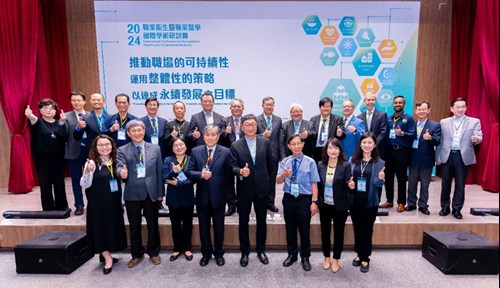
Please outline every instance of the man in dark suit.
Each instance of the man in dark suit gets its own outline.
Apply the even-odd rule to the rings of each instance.
[[[193,115],[191,118],[187,136],[192,143],[194,147],[204,145],[204,138],[201,134],[207,124],[213,124],[219,128],[219,133],[223,133],[226,128],[226,122],[223,116],[213,111],[214,102],[214,98],[211,92],[205,91],[201,97],[202,111],[198,113]],[[220,138],[224,138],[224,135],[220,135],[219,139]]]
[[[288,147],[287,142],[292,136],[297,134],[304,141],[303,154],[313,158],[314,149],[316,137],[316,129],[313,122],[303,119],[303,109],[301,105],[297,103],[293,103],[290,108],[290,112],[291,120],[290,120],[282,124],[282,130],[280,142],[280,146],[281,160],[293,154],[292,152]]]
[[[124,145],[129,143],[131,140],[125,128],[127,123],[132,120],[137,119],[137,117],[127,112],[130,106],[130,98],[127,94],[121,93],[115,96],[115,104],[117,108],[118,112],[107,119],[106,123],[106,127],[108,127],[108,131],[107,134],[112,137],[118,147],[124,146]]]
[[[455,177],[453,200],[451,204],[453,217],[457,219],[462,219],[461,210],[464,204],[465,198],[465,183],[469,166],[476,163],[476,159],[474,147],[482,142],[483,136],[480,120],[477,118],[466,116],[467,107],[466,100],[462,98],[457,98],[452,101],[450,109],[454,116],[440,120],[442,132],[441,142],[436,149],[436,165],[442,164],[441,210],[438,215],[443,216],[450,214],[450,205],[451,183]]]
[[[190,122],[186,121],[185,118],[186,108],[185,104],[181,101],[176,101],[173,105],[173,112],[175,116],[174,120],[168,122],[168,128],[169,134],[166,135],[165,143],[168,145],[172,139],[176,137],[182,139],[185,143],[187,147],[186,155],[187,153],[189,156],[192,146],[192,144],[186,136],[189,128]],[[174,156],[175,154],[167,149],[167,156]]]
[[[160,237],[158,225],[158,210],[157,201],[162,201],[165,194],[165,187],[162,178],[162,163],[161,154],[159,146],[144,141],[145,133],[145,126],[143,122],[137,119],[129,121],[126,127],[131,142],[119,148],[117,155],[117,172],[125,183],[125,188],[123,197],[129,222],[131,250],[132,259],[128,263],[128,267],[132,268],[138,265],[144,258],[144,253],[147,253],[150,257],[151,262],[155,265],[159,265],[162,261],[159,255],[160,249]],[[146,250],[143,247],[141,234],[142,218],[143,214],[147,223],[148,238]]]
[[[233,177],[229,164],[230,153],[229,149],[217,144],[220,132],[218,127],[213,124],[209,124],[204,127],[203,136],[205,145],[193,148],[188,168],[189,174],[192,181],[196,182],[196,200],[195,200],[199,222],[199,230],[201,245],[202,258],[200,261],[200,266],[206,266],[214,254],[217,266],[222,266],[225,264],[223,247],[224,235],[224,223],[225,193],[230,177]],[[212,246],[211,231],[211,222],[213,222],[215,247]]]
[[[324,146],[328,139],[332,138],[336,138],[340,140],[345,139],[344,125],[343,118],[337,115],[330,113],[332,112],[333,102],[330,98],[326,97],[319,101],[320,114],[312,117],[310,120],[313,123],[317,130],[317,137],[314,150],[313,159],[317,162],[321,160],[322,151]]]
[[[145,106],[147,111],[147,115],[139,119],[145,124],[146,130],[146,134],[145,138],[147,142],[157,145],[159,145],[161,153],[163,160],[166,156],[167,144],[165,141],[166,136],[169,132],[167,124],[167,120],[161,117],[158,117],[159,101],[155,98],[148,98],[145,102]]]
[[[84,215],[84,203],[82,189],[80,185],[80,180],[82,176],[82,172],[88,156],[88,147],[91,143],[87,142],[86,134],[83,134],[81,139],[77,140],[73,137],[74,132],[77,127],[78,123],[87,112],[84,109],[86,101],[85,96],[82,92],[71,92],[69,96],[73,110],[70,112],[65,113],[69,137],[67,137],[65,149],[65,157],[68,161],[69,165],[72,183],[72,189],[75,203],[74,204],[76,209],[74,213],[76,215]]]
[[[376,135],[377,139],[377,145],[381,145],[387,134],[387,113],[375,109],[376,95],[371,92],[367,92],[363,100],[366,107],[366,111],[357,116],[364,122],[365,126],[365,132],[372,132]],[[381,155],[382,157],[386,155]]]
[[[274,97],[265,97],[262,101],[263,113],[257,117],[257,121],[258,125],[256,133],[270,140],[270,146],[273,164],[273,168],[270,172],[270,188],[268,209],[273,212],[277,212],[280,210],[275,206],[276,184],[276,176],[281,154],[280,151],[280,142],[282,119],[278,116],[273,114],[275,105]]]
[[[73,136],[77,141],[83,138],[84,133],[86,134],[87,140],[89,146],[99,134],[107,134],[107,130],[106,123],[107,119],[111,116],[104,109],[104,98],[100,93],[95,93],[90,96],[90,101],[93,108],[92,112],[84,114],[78,123],[73,134]]]
[[[269,176],[273,166],[269,140],[261,136],[256,136],[257,128],[257,122],[256,117],[252,114],[244,115],[241,124],[245,136],[233,143],[230,150],[231,154],[230,163],[233,173],[237,178],[237,197],[239,220],[239,236],[241,256],[240,265],[245,268],[248,264],[248,256],[250,252],[249,227],[249,217],[253,203],[256,216],[256,249],[259,260],[265,265],[269,263],[268,258],[265,253],[266,235],[267,231],[266,218],[269,195],[270,180]]]
[[[414,211],[417,207],[417,185],[420,180],[420,196],[418,200],[418,210],[425,215],[431,214],[428,209],[429,187],[431,179],[432,170],[435,163],[435,146],[439,145],[441,137],[441,128],[439,123],[428,119],[430,112],[430,104],[427,100],[415,104],[415,113],[417,116],[416,130],[417,136],[413,143],[409,170],[408,187],[408,197],[406,211]]]

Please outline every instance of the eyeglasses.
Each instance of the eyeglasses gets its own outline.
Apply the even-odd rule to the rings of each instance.
[[[55,111],[55,108],[51,106],[45,106],[43,107],[39,110],[48,111]]]
[[[96,145],[99,147],[107,147],[111,146],[111,143],[100,143]]]
[[[301,142],[298,142],[294,143],[290,143],[289,146],[294,147],[298,147],[302,146],[303,143]]]
[[[175,144],[174,143],[173,148],[180,148],[185,147],[185,144],[184,143],[178,143],[180,144]]]
[[[246,123],[244,124],[243,125],[243,126],[248,127],[255,127],[258,125],[255,123]]]

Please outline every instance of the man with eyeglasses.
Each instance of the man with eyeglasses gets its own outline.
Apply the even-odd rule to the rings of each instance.
[[[218,127],[221,134],[223,133],[226,128],[226,123],[225,118],[221,115],[213,111],[214,101],[214,97],[211,91],[205,91],[201,97],[201,101],[202,111],[198,113],[193,115],[191,118],[187,136],[192,143],[193,143],[194,147],[203,145],[205,144],[204,139],[201,134],[207,124],[212,124]],[[224,135],[220,135],[219,139],[224,137]]]
[[[112,137],[118,147],[120,147],[130,143],[131,140],[125,128],[128,122],[132,120],[137,119],[137,117],[127,112],[130,106],[130,98],[127,94],[121,93],[115,96],[115,104],[118,112],[107,119],[106,126],[109,127],[108,135]]]
[[[317,130],[317,138],[315,142],[314,148],[313,159],[318,162],[321,158],[323,148],[327,142],[331,138],[336,138],[340,140],[345,138],[344,128],[344,123],[343,118],[339,116],[332,113],[333,102],[330,98],[326,97],[319,100],[320,114],[312,117],[310,120],[313,123]]]
[[[364,122],[365,126],[365,131],[374,133],[377,138],[377,145],[382,145],[388,131],[387,130],[387,114],[379,110],[375,109],[376,100],[377,96],[371,92],[367,92],[364,98],[363,97],[363,102],[367,110],[357,117]],[[381,155],[383,159],[385,155]]]
[[[440,216],[447,216],[450,212],[450,205],[451,183],[455,178],[454,192],[451,204],[452,209],[451,212],[454,218],[459,219],[463,218],[461,211],[463,207],[465,199],[465,183],[467,176],[469,166],[476,163],[476,159],[474,147],[482,142],[483,137],[480,120],[477,118],[466,116],[467,106],[466,100],[462,98],[457,98],[452,101],[450,109],[454,116],[440,120],[442,132],[441,137],[441,142],[436,149],[436,165],[442,165],[441,207]]]
[[[291,119],[282,124],[282,130],[280,142],[280,146],[281,160],[288,156],[293,155],[287,144],[287,140],[294,135],[299,135],[302,140],[304,140],[304,146],[302,150],[304,154],[312,158],[313,158],[316,136],[316,129],[313,122],[303,119],[303,106],[297,103],[293,103],[290,107],[290,115]]]
[[[187,149],[186,154],[189,155],[192,147],[192,144],[189,138],[186,136],[189,130],[190,122],[185,120],[186,108],[185,103],[181,101],[176,101],[173,105],[173,111],[175,119],[167,123],[169,132],[166,136],[165,143],[169,144],[171,140],[176,137],[182,139],[185,143]],[[175,154],[171,151],[167,151],[167,156],[174,156]]]
[[[342,111],[344,116],[345,134],[345,138],[341,140],[342,147],[346,155],[346,159],[349,159],[354,153],[356,149],[360,142],[361,135],[365,133],[365,126],[362,120],[358,118],[353,116],[354,108],[355,108],[354,103],[351,99],[346,99],[342,104]]]
[[[148,98],[145,102],[145,106],[147,113],[147,115],[139,119],[146,125],[146,134],[145,138],[147,142],[151,143],[160,147],[162,158],[163,160],[166,156],[166,143],[165,139],[169,132],[167,124],[167,120],[163,118],[158,116],[159,105],[159,101],[155,98]]]

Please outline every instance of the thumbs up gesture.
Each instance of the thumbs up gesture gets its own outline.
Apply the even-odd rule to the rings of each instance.
[[[293,176],[292,175],[292,169],[289,167],[287,167],[283,172],[282,174],[285,178]]]
[[[471,140],[473,143],[477,143],[479,140],[479,138],[474,132],[472,136],[471,135]]]
[[[240,171],[240,175],[242,175],[244,177],[248,177],[250,174],[250,169],[248,167],[248,163],[245,163],[245,165]]]
[[[347,128],[350,133],[355,133],[356,131],[356,129],[354,125],[352,124],[350,124]]]
[[[308,137],[308,132],[305,127],[304,129],[303,127],[303,131],[304,132],[300,133],[300,138],[305,139]]]
[[[384,173],[385,167],[383,167],[380,172],[379,171],[378,178],[381,180],[385,180],[385,171]]]
[[[31,109],[29,105],[27,105],[27,108],[25,110],[25,117],[26,115],[29,119],[32,115],[34,115],[32,110]]]
[[[192,134],[195,139],[201,138],[199,137],[201,136],[200,132],[199,132],[197,127],[194,128],[196,129],[192,132],[194,133]]]
[[[398,125],[396,129],[395,130],[395,134],[398,136],[404,136],[403,131],[401,129],[399,125]]]
[[[171,163],[173,172],[178,173],[182,170],[180,164],[175,165],[172,161]]]
[[[77,127],[80,127],[78,128],[84,129],[86,127],[86,123],[84,119],[82,118],[84,117],[79,117],[78,124],[77,122]]]
[[[267,137],[265,138],[269,138],[270,137],[272,133],[271,132],[267,127],[266,129],[263,133],[262,136]]]
[[[174,126],[172,131],[170,135],[175,138],[176,137],[179,135],[179,132],[178,132],[176,127]]]
[[[123,165],[123,167],[121,171],[120,172],[120,177],[123,179],[127,179],[128,177],[128,170],[126,165]]]
[[[429,129],[426,129],[426,131],[422,136],[424,140],[431,140],[432,138],[432,137],[429,132]]]
[[[353,181],[353,177],[351,176],[348,182],[348,186],[351,190],[355,189],[355,182]]]
[[[66,115],[64,111],[62,110],[64,109],[59,110],[61,111],[60,115],[58,116],[60,116],[60,120],[58,121],[62,122],[65,122],[66,120]]]
[[[116,132],[115,131],[119,130],[120,127],[117,120],[115,120],[110,128],[111,133],[112,132]]]
[[[343,133],[343,130],[339,127],[341,126],[337,126],[336,132],[336,136],[339,137],[341,137]]]
[[[93,160],[87,159],[85,166],[84,173],[86,175],[92,172],[95,168],[95,162]]]
[[[226,130],[225,128],[225,133],[228,134],[230,134],[232,130],[230,125],[227,125]]]

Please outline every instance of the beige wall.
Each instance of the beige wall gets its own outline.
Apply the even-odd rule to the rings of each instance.
[[[451,0],[421,0],[421,6],[416,78],[415,101],[428,100],[432,103],[432,111],[431,118],[440,119],[448,116],[449,110],[451,42]],[[66,0],[68,24],[69,51],[71,79],[71,90],[81,91],[88,95],[100,91],[98,71],[93,0]],[[1,150],[0,157],[0,187],[6,187],[8,183],[8,174],[10,147],[10,137],[2,137],[0,141]],[[8,135],[8,130],[3,115],[0,111],[0,135]]]

